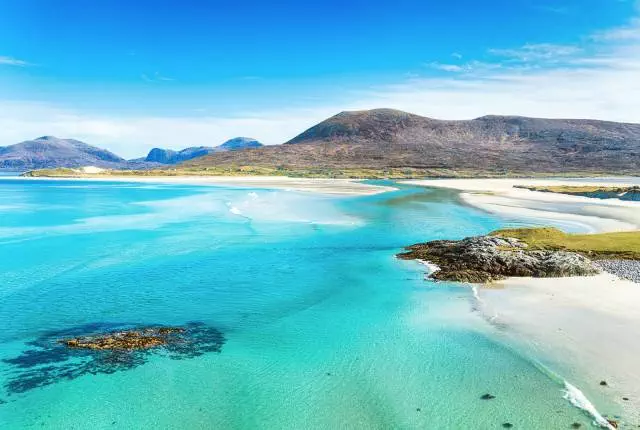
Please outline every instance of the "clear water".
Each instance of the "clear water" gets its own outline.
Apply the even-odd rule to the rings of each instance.
[[[424,266],[393,258],[402,246],[424,240],[480,234],[502,226],[504,221],[460,204],[454,192],[403,187],[398,191],[375,196],[340,198],[272,190],[108,183],[0,180],[0,360],[0,427],[4,429],[42,428],[55,429],[180,429],[331,428],[378,429],[402,428],[495,429],[508,422],[516,428],[537,429],[569,428],[574,421],[589,427],[591,418],[562,399],[562,383],[522,354],[494,339],[492,327],[472,310],[472,291],[464,287],[424,281]],[[154,324],[179,325],[195,321],[217,328],[227,339],[220,352],[178,359],[151,354],[144,364],[112,373],[64,374],[45,355],[25,356],[46,333],[92,324]],[[44,385],[30,387],[29,377],[40,374],[51,376]],[[485,392],[497,396],[492,400],[480,399]]]

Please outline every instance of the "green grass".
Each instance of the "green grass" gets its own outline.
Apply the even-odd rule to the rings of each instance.
[[[592,234],[569,234],[555,228],[527,228],[503,229],[491,233],[490,235],[517,238],[528,244],[530,248],[535,249],[566,250],[580,253],[592,258],[609,259],[640,259],[640,231]]]

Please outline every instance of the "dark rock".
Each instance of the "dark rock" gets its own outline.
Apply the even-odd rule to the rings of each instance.
[[[437,240],[408,247],[407,252],[397,255],[402,259],[414,259],[428,261],[439,266],[440,270],[430,275],[432,279],[462,282],[477,283],[489,282],[512,276],[529,277],[555,277],[597,274],[599,271],[590,260],[576,253],[561,251],[539,250],[528,250],[527,245],[517,239],[489,236],[469,237],[459,241],[445,240]]]
[[[599,385],[602,386],[608,386],[608,384],[605,380],[601,380],[603,381],[600,381]]]

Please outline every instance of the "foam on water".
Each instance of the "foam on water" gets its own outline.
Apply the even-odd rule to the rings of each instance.
[[[599,413],[595,407],[584,394],[581,390],[566,381],[565,380],[564,398],[570,402],[573,405],[589,414],[594,420],[594,424],[610,430],[614,430],[614,427]]]

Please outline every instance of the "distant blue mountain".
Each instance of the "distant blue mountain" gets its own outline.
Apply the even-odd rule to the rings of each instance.
[[[239,137],[231,139],[216,147],[208,147],[204,146],[196,147],[191,147],[178,151],[167,149],[157,148],[153,148],[144,160],[148,162],[166,164],[176,164],[188,160],[204,156],[212,153],[230,151],[236,151],[251,148],[256,148],[264,146],[260,142],[254,139],[245,137]]]
[[[255,139],[246,137],[236,137],[225,142],[217,147],[217,149],[235,151],[233,150],[238,150],[250,148],[258,148],[264,146],[264,145]]]

